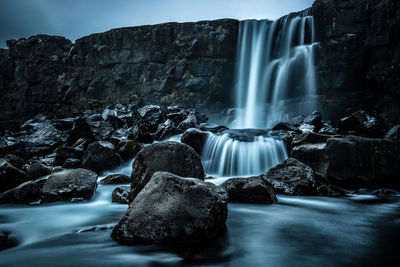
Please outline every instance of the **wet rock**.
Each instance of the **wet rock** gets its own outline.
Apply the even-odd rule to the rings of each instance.
[[[395,125],[397,126],[392,127],[386,134],[384,138],[394,140],[392,141],[400,142],[400,125]]]
[[[20,169],[22,169],[24,164],[25,164],[25,161],[21,158],[17,156],[12,154],[9,154],[4,157],[4,159],[5,159],[17,168]]]
[[[257,177],[239,178],[234,178],[227,180],[220,186],[228,192],[229,196],[229,202],[255,203],[266,204],[273,203],[277,202],[277,198],[271,184],[264,179],[262,175]]]
[[[55,157],[53,164],[55,166],[62,166],[68,158],[82,159],[83,153],[84,152],[80,150],[73,147],[65,146],[65,145],[59,147],[56,152]]]
[[[43,202],[65,201],[70,201],[75,198],[81,198],[86,200],[90,200],[94,194],[97,186],[97,174],[89,170],[85,169],[71,169],[67,170],[63,170],[52,174],[48,178],[42,188]]]
[[[208,119],[205,115],[194,111],[191,111],[188,115],[177,127],[178,131],[183,132],[190,128],[195,128],[202,123],[206,122]]]
[[[73,118],[64,118],[62,119],[58,119],[54,121],[54,126],[57,130],[62,131],[68,131],[72,129],[73,125],[75,119]]]
[[[310,132],[306,132],[301,134],[295,135],[292,141],[292,146],[295,146],[303,144],[314,143],[312,144],[319,143],[323,143],[327,141],[327,140],[332,137],[329,135],[325,135],[317,133]]]
[[[290,155],[294,158],[307,165],[315,171],[320,173],[325,174],[328,166],[328,162],[325,157],[326,149],[326,143],[304,143],[293,147]]]
[[[322,127],[323,126],[322,117],[321,113],[317,111],[314,111],[313,113],[305,117],[305,118],[303,121],[304,124],[308,124],[314,126],[316,131],[319,131]]]
[[[386,139],[369,138],[354,136],[340,137],[332,138],[327,141],[326,153],[326,157],[328,164],[326,175],[331,181],[348,186],[398,186],[400,183],[398,177],[400,177],[400,144],[394,141]]]
[[[140,143],[135,140],[122,140],[124,141],[120,141],[116,147],[117,147],[117,151],[120,156],[121,156],[124,161],[129,160],[135,157],[137,154],[143,147]]]
[[[214,185],[195,178],[185,178],[164,172],[156,172],[136,198],[132,202],[122,218],[112,231],[112,238],[120,242],[127,243],[136,243],[140,242],[153,243],[169,242],[170,243],[198,243],[215,238],[225,230],[225,224],[227,217],[227,209],[228,195],[226,191],[221,188]]]
[[[52,169],[49,167],[43,164],[39,163],[34,163],[27,169],[27,173],[34,179],[36,179],[49,174],[52,172]]]
[[[17,240],[14,238],[10,237],[10,233],[5,231],[0,230],[0,251],[1,251],[17,246],[18,244]]]
[[[68,158],[64,161],[63,168],[69,169],[80,168],[82,167],[82,163],[81,160],[74,158]]]
[[[316,181],[316,177],[314,171],[308,166],[302,163],[297,160],[292,158],[289,158],[283,162],[272,168],[267,172],[265,176],[266,180],[272,184],[274,189],[276,193],[280,193],[290,195],[316,195],[317,193],[316,187],[317,187]]]
[[[100,183],[105,184],[126,184],[131,182],[130,177],[122,174],[112,174],[110,175],[109,175],[100,181]]]
[[[208,133],[194,128],[189,128],[191,129],[186,130],[182,136],[181,138],[181,142],[188,145],[194,149],[199,155],[201,155],[203,148],[208,136]]]
[[[115,152],[115,146],[108,142],[102,141],[98,141],[93,143],[89,144],[87,151],[84,153],[82,163],[83,167],[96,172],[100,172],[105,170],[109,170],[119,166],[120,162],[120,158]]]
[[[129,204],[129,198],[130,186],[118,186],[113,190],[112,195],[112,202],[115,203],[125,204]]]
[[[163,113],[159,105],[148,105],[138,109],[138,111],[140,118],[140,123],[144,125],[148,132],[154,133],[157,129],[158,124],[162,122],[163,120]]]
[[[177,106],[168,106],[167,108],[167,112],[166,117],[171,120],[175,123],[178,124],[183,121],[186,117],[188,113],[188,110]]]
[[[301,130],[300,130],[294,125],[290,123],[286,122],[280,122],[271,129],[274,130],[279,130],[292,131],[297,133],[301,133]]]
[[[204,172],[200,157],[190,146],[176,142],[170,141],[164,141],[158,143],[152,144],[143,148],[137,155],[132,165],[131,184],[131,191],[130,198],[132,201],[147,183],[155,172],[160,171],[165,171],[184,177],[192,177],[204,180]]]
[[[217,134],[215,133],[220,133],[224,131],[229,129],[228,127],[220,125],[208,123],[201,123],[197,128],[202,131],[206,131],[211,132]]]
[[[175,124],[172,120],[169,119],[164,122],[159,124],[157,129],[154,135],[156,140],[164,140],[170,137],[179,133],[180,132],[176,129]]]
[[[32,179],[28,174],[12,165],[12,164],[5,159],[1,158],[0,159],[0,192],[3,192],[10,189],[15,187],[23,183]]]
[[[378,137],[380,134],[379,124],[378,120],[375,116],[370,114],[363,110],[358,110],[360,111],[355,112],[349,116],[343,118],[338,121],[337,126],[339,128],[346,131],[355,131],[355,132],[373,137]]]
[[[39,186],[36,182],[32,181],[28,181],[14,188],[9,190],[2,193],[0,193],[0,204],[12,203],[19,204],[27,204],[31,203],[40,199],[41,195],[41,190]]]

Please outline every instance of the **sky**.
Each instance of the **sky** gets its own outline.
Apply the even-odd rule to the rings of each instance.
[[[5,41],[9,39],[17,39],[23,37],[27,37],[37,34],[44,34],[64,36],[73,41],[79,38],[93,33],[102,32],[115,28],[122,27],[155,24],[167,22],[186,22],[226,18],[242,19],[276,19],[291,12],[302,10],[311,6],[314,0],[0,0],[0,47],[6,47]]]

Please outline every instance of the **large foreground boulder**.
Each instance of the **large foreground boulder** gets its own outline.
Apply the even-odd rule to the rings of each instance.
[[[112,231],[112,238],[123,243],[134,243],[138,242],[155,243],[165,242],[182,243],[199,243],[216,237],[224,230],[228,212],[227,208],[228,196],[227,192],[220,187],[210,183],[194,178],[184,178],[165,172],[156,172],[143,189],[132,202],[120,221]]]
[[[120,165],[120,159],[116,153],[115,154],[115,149],[114,145],[109,142],[103,141],[98,141],[93,143],[89,144],[88,148],[83,157],[82,166],[87,169],[94,171],[98,173],[102,171],[112,169]]]
[[[160,171],[169,172],[184,177],[192,177],[204,180],[204,170],[199,156],[192,148],[187,145],[172,141],[165,141],[157,143],[145,147],[138,153],[132,165],[131,184],[131,189],[130,200],[132,201],[147,183],[155,172]]]
[[[0,193],[0,204],[12,203],[19,204],[27,204],[31,203],[40,199],[41,195],[41,190],[39,186],[36,182],[32,181],[28,181],[14,188],[2,193]]]
[[[31,177],[21,170],[12,165],[8,160],[1,158],[0,159],[0,192],[3,192],[10,189],[15,187],[27,181],[31,180]]]
[[[259,177],[238,178],[234,178],[227,180],[220,186],[228,192],[229,196],[229,201],[232,202],[256,203],[265,204],[273,203],[277,202],[277,198],[271,184],[262,177],[264,176],[257,176]]]
[[[43,198],[43,202],[64,201],[69,201],[79,199],[90,200],[94,194],[95,190],[97,186],[97,174],[89,170],[85,169],[70,169],[66,170],[60,171],[49,176],[42,188]]]

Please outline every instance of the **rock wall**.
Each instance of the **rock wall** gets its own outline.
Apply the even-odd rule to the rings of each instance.
[[[316,30],[316,37],[320,44],[320,48],[316,56],[317,71],[319,96],[321,111],[334,119],[359,109],[376,110],[386,127],[400,123],[400,68],[400,2],[395,0],[316,0],[313,5],[313,12]]]
[[[1,108],[0,121],[7,126],[17,118],[26,118],[41,112],[64,115],[88,109],[99,110],[110,104],[120,103],[125,104],[159,104],[172,105],[176,104],[197,108],[202,111],[219,110],[229,105],[227,98],[231,91],[236,49],[238,21],[227,19],[212,21],[205,21],[193,23],[169,23],[157,25],[123,28],[116,29],[78,39],[74,44],[62,37],[39,35],[24,39],[7,41],[8,49],[0,49],[0,102]]]
[[[7,41],[8,49],[0,49],[0,123],[8,126],[18,118],[26,118],[41,112],[66,115],[87,109],[100,110],[111,103],[183,105],[205,112],[213,112],[232,106],[232,91],[237,42],[238,20],[223,19],[214,21],[205,21],[193,23],[175,23],[115,29],[104,33],[94,34],[77,40],[74,44],[62,37],[39,35],[24,39]],[[325,118],[335,119],[359,109],[375,110],[387,127],[400,123],[400,41],[400,2],[395,0],[316,0],[311,9],[314,16],[316,35],[319,45],[315,56],[316,62],[319,107]]]

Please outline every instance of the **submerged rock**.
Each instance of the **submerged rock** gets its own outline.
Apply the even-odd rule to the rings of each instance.
[[[264,176],[256,176],[258,177],[238,178],[234,178],[227,180],[220,186],[228,192],[229,196],[229,202],[257,203],[266,204],[273,203],[277,202],[277,198],[271,184],[262,177]]]
[[[67,170],[64,170],[54,173],[48,177],[47,181],[43,184],[42,190],[43,198],[44,202],[63,201],[70,201],[75,198],[81,198],[85,200],[90,200],[94,194],[97,186],[97,174],[89,170],[85,169],[71,169]]]
[[[3,192],[10,189],[15,187],[23,183],[32,179],[30,176],[23,171],[19,169],[14,166],[9,162],[6,159],[0,158],[0,192]]]
[[[121,184],[130,183],[130,177],[122,174],[112,174],[110,175],[109,175],[100,181],[100,183],[105,184]]]
[[[116,203],[125,204],[129,204],[129,198],[130,186],[118,186],[113,190],[112,195],[112,202]]]
[[[112,231],[112,238],[120,242],[127,243],[136,243],[140,242],[153,243],[169,242],[178,243],[198,243],[215,238],[224,230],[228,212],[227,208],[228,196],[227,192],[221,188],[213,184],[194,178],[184,178],[165,172],[156,172],[142,190],[132,202],[122,218]]]
[[[10,233],[5,231],[1,231],[0,229],[0,251],[1,251],[14,247],[18,245],[18,243],[16,240],[16,239],[10,237]]]
[[[132,165],[131,184],[131,191],[130,198],[132,201],[147,183],[155,172],[161,171],[169,172],[184,177],[192,177],[204,180],[204,172],[200,157],[192,148],[187,145],[172,141],[162,141],[164,142],[155,143],[144,147],[137,155]]]
[[[82,166],[87,169],[89,169],[96,172],[100,172],[106,170],[112,169],[120,165],[120,159],[115,152],[115,146],[108,142],[102,141],[98,141],[93,143],[89,144],[88,148],[83,157]]]
[[[0,204],[12,203],[21,204],[27,204],[31,203],[40,199],[41,194],[41,190],[37,183],[33,181],[28,181],[14,188],[2,193],[0,193]]]

